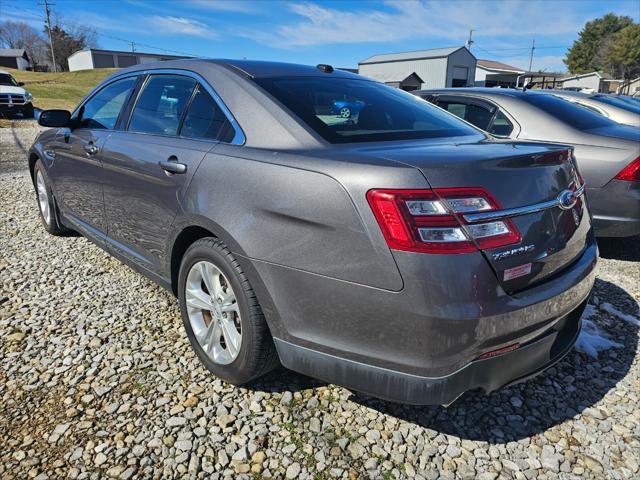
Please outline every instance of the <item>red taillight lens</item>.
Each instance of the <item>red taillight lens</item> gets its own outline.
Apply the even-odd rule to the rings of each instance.
[[[621,180],[632,181],[640,181],[640,155],[632,162],[616,175],[615,179]]]
[[[370,190],[367,195],[368,200],[390,248],[400,250],[429,253],[463,253],[502,246],[519,242],[521,237],[514,224],[509,220],[503,220],[472,224],[466,224],[461,214],[501,209],[495,199],[483,188],[452,188],[450,189],[422,190]]]

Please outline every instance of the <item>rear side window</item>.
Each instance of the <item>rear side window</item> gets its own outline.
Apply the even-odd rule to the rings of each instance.
[[[579,130],[586,130],[616,125],[616,123],[600,115],[568,101],[549,94],[539,94],[531,93],[520,97],[524,101],[537,108],[554,117],[558,120]]]
[[[193,92],[196,82],[193,78],[177,75],[154,75],[148,79],[142,91],[134,108],[129,125],[129,131],[155,134],[172,135],[177,134],[181,119]]]
[[[229,121],[224,113],[210,94],[199,85],[191,103],[188,108],[180,134],[181,136],[190,138],[216,140],[224,142],[229,142],[234,139],[235,132]]]
[[[507,117],[501,112],[503,111],[498,110],[494,118],[489,131],[491,134],[501,136],[509,136],[512,132],[514,127]]]
[[[487,131],[489,127],[494,111],[479,105],[469,103],[448,101],[439,101],[438,105],[444,109],[463,119],[481,129]]]
[[[114,128],[123,106],[127,101],[135,85],[136,81],[136,77],[129,77],[112,83],[105,87],[92,97],[82,106],[78,116],[79,124],[79,128],[100,129],[112,129]]]
[[[434,107],[418,97],[380,83],[366,80],[324,76],[326,77],[294,77],[258,78],[254,81],[280,102],[317,133],[331,143],[366,142],[478,135],[476,130]]]

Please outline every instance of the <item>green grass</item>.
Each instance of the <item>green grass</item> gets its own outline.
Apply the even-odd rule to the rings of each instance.
[[[41,109],[48,109],[55,108],[73,110],[84,96],[101,81],[118,69],[99,69],[57,73],[49,72],[35,72],[6,69],[18,82],[24,82],[24,88],[34,95],[34,106]]]

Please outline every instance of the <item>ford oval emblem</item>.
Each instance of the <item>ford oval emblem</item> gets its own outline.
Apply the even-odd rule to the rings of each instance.
[[[577,198],[574,192],[569,190],[565,190],[561,192],[557,198],[559,207],[564,210],[568,210],[572,208],[577,202]]]

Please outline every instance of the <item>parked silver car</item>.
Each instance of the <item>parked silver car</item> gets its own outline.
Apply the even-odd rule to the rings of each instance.
[[[53,235],[72,228],[177,295],[187,336],[202,363],[219,377],[236,384],[248,382],[282,362],[286,367],[367,393],[402,402],[447,404],[469,389],[491,390],[535,375],[562,358],[570,350],[580,330],[581,317],[594,282],[597,252],[583,186],[570,148],[492,139],[476,128],[407,93],[324,64],[317,67],[267,62],[218,60],[185,60],[145,64],[118,71],[89,94],[75,111],[43,111],[39,124],[54,128],[41,133],[28,154],[43,225]],[[344,117],[334,114],[335,100],[347,98],[363,106],[358,113]]]
[[[551,94],[575,103],[604,116],[618,123],[624,124],[640,128],[640,103],[634,103],[633,99],[630,101],[619,98],[614,95],[598,93],[591,94],[580,92],[561,90],[545,90],[545,93]]]
[[[456,88],[455,89],[425,90],[412,92],[495,136],[521,140],[568,145],[573,147],[579,169],[585,180],[597,237],[626,237],[640,234],[640,129],[618,123],[544,91],[484,88]]]

